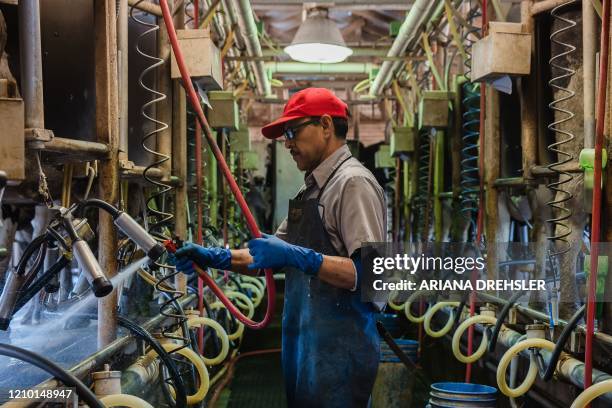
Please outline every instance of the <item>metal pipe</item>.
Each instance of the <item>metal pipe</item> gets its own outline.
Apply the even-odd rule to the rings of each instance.
[[[163,17],[162,16],[161,8],[156,4],[147,1],[137,0],[128,0],[128,5],[137,9],[159,17]]]
[[[227,21],[227,24],[230,29],[234,29],[238,24],[238,20],[236,14],[236,10],[233,4],[228,0],[221,0],[222,7],[225,12],[224,14]],[[245,43],[243,37],[239,35],[233,36],[239,49],[245,49]]]
[[[118,61],[118,71],[119,87],[118,91],[119,107],[119,161],[128,161],[128,88],[129,84],[128,79],[128,0],[119,0],[118,7],[117,29]]]
[[[89,376],[91,372],[100,368],[114,356],[136,340],[134,337],[128,335],[117,339],[100,350],[88,357],[66,371],[68,371],[76,377],[82,380],[86,380]],[[168,318],[166,316],[159,314],[141,325],[146,331],[151,331],[163,323]],[[35,388],[40,389],[51,389],[63,386],[61,382],[54,378],[52,378],[37,385]],[[178,301],[183,309],[189,305],[197,298],[192,294],[182,298]],[[20,403],[9,402],[0,406],[0,408],[16,408],[24,406]]]
[[[412,6],[400,28],[399,33],[387,53],[387,57],[397,57],[403,54],[412,42],[413,43],[418,37],[418,33],[423,26],[423,22],[428,21],[437,5],[436,3],[428,0],[416,0]],[[384,61],[379,71],[370,88],[369,96],[374,97],[378,97],[391,80],[395,71],[400,63],[396,61]]]
[[[585,363],[572,357],[569,354],[563,353],[558,363],[556,371],[561,379],[568,381],[578,387],[584,388],[584,367]],[[520,341],[523,335],[505,326],[503,326],[499,333],[498,342],[507,348],[511,347]],[[592,375],[593,383],[597,383],[605,380],[612,379],[611,375],[599,370],[594,369]],[[540,349],[545,367],[548,365],[552,353],[546,350]],[[484,328],[481,324],[472,325],[478,332],[482,333]],[[609,402],[612,401],[612,394],[606,394],[601,398]],[[527,350],[519,355],[529,358]],[[478,293],[479,297],[482,294]]]
[[[156,84],[155,91],[164,95],[163,100],[161,96],[155,105],[155,119],[165,125],[157,124],[158,129],[157,134],[154,139],[156,142],[156,150],[160,155],[155,161],[159,160],[159,164],[153,167],[161,169],[163,174],[169,175],[171,172],[172,163],[171,159],[172,155],[172,119],[173,99],[172,92],[173,88],[170,76],[170,61],[171,49],[168,37],[167,31],[160,26],[157,32],[157,58],[163,61],[155,69],[157,79]],[[170,9],[174,11],[174,0],[169,0]],[[170,160],[159,159],[163,156],[168,156]]]
[[[378,67],[377,65],[370,63],[365,63],[351,62],[330,64],[314,63],[288,62],[267,62],[265,66],[266,71],[276,74],[302,73],[315,74],[360,74],[369,75],[372,70]]]
[[[583,92],[584,102],[583,106],[584,120],[584,148],[593,148],[595,137],[595,102],[596,50],[596,15],[595,10],[591,1],[582,1],[583,57]]]
[[[42,60],[41,43],[40,14],[39,0],[21,0],[18,4],[19,28],[19,40],[21,75],[21,91],[24,102],[25,126],[27,128],[44,129],[44,111],[43,88]]]
[[[247,50],[247,54],[252,57],[263,57],[261,46],[258,37],[257,29],[252,8],[249,0],[232,0],[236,8],[239,28],[245,42]],[[266,74],[263,61],[254,61],[250,64],[255,76],[257,84],[257,90],[259,94],[265,98],[272,94],[271,84]]]
[[[86,141],[60,137],[55,137],[50,141],[45,143],[45,150],[53,152],[71,154],[89,154],[97,158],[104,158],[108,157],[110,151],[108,145],[104,143]]]
[[[173,81],[172,86],[173,90],[172,95],[173,100],[172,119],[172,170],[181,180],[187,180],[187,134],[186,111],[186,97],[184,91],[178,81]],[[175,216],[174,220],[175,226],[174,234],[184,241],[189,238],[185,235],[188,233],[187,220],[187,207],[188,183],[182,183],[175,189]],[[175,287],[181,292],[186,293],[187,289],[187,278],[185,274],[177,274],[175,277]],[[175,23],[178,28],[185,29],[185,18],[184,7],[180,7],[175,16]]]
[[[515,308],[517,312],[535,320],[542,321],[549,321],[549,315],[547,314],[522,305],[516,304]],[[482,292],[478,292],[476,295],[484,301],[503,305],[507,304],[507,300]],[[597,339],[608,346],[612,346],[612,336],[601,332],[596,332],[594,335]],[[576,328],[578,332],[585,333],[587,328],[583,325],[577,325]],[[567,321],[561,319],[557,320],[559,327],[563,327],[567,325]]]
[[[585,363],[576,359],[565,353],[563,353],[557,364],[556,371],[558,376],[570,382],[576,386],[584,389],[585,385],[584,381]],[[521,334],[508,328],[503,327],[498,340],[507,347],[511,347],[519,341]],[[612,378],[612,376],[600,370],[593,369],[592,374],[592,379],[593,383],[604,381]],[[546,349],[539,350],[543,360],[544,366],[548,366],[552,353]],[[601,397],[608,402],[612,402],[612,395],[608,394]],[[526,353],[525,356],[529,357]]]
[[[536,164],[538,135],[537,118],[537,108],[536,110],[537,97],[536,93],[537,87],[537,73],[535,68],[532,68],[530,74],[521,78],[520,83],[519,94],[521,110],[521,136],[523,177],[528,180],[532,178],[531,169]],[[530,57],[532,62],[531,67],[536,67],[535,49],[536,51],[534,30],[535,24],[534,19],[529,12],[534,0],[523,0],[521,3],[521,19],[525,32],[532,34],[532,51]]]
[[[556,7],[565,3],[569,0],[545,0],[538,2],[534,3],[531,9],[531,15],[534,16],[541,13],[549,11]]]
[[[108,160],[104,160],[100,163],[99,174],[99,196],[102,200],[112,203],[116,202],[119,194],[118,141],[118,135],[117,64],[115,54],[117,49],[116,24],[116,5],[114,0],[94,0],[94,27],[96,34],[94,48],[95,74],[95,87],[96,133],[98,141],[108,144],[109,153]],[[117,242],[116,229],[111,215],[101,211],[99,217],[99,228],[98,252],[99,264],[109,279],[117,274]],[[117,331],[116,309],[117,301],[117,293],[115,289],[111,294],[98,301],[98,348],[104,347],[115,340]]]

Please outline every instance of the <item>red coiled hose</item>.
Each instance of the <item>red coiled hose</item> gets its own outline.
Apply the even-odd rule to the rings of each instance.
[[[251,234],[256,238],[261,237],[261,233],[251,212],[213,136],[194,88],[179,45],[170,10],[168,6],[167,0],[159,0],[165,25],[182,79],[182,84],[211,149],[226,180],[241,210]],[[275,303],[275,285],[272,270],[266,269],[265,274],[267,289],[267,308],[265,316],[261,322],[255,322],[247,317],[228,299],[210,276],[200,268],[194,265],[196,270],[202,279],[219,299],[234,316],[248,327],[254,329],[261,329],[267,326],[273,315]]]

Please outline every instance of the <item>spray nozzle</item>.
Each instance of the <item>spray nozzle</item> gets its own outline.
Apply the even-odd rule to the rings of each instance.
[[[184,243],[183,239],[182,241],[177,235],[173,239],[165,240],[163,243],[164,248],[170,253],[175,253],[178,249],[182,247]]]
[[[166,250],[166,248],[160,243],[139,224],[128,214],[124,212],[118,212],[114,218],[114,224],[129,238],[136,243],[136,245],[142,249],[153,263],[154,262],[161,257]]]

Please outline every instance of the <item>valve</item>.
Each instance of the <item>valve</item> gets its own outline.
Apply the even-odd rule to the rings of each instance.
[[[111,371],[109,364],[104,364],[104,370],[92,373],[92,377],[94,385],[94,393],[99,397],[103,397],[108,395],[121,394],[121,371]]]

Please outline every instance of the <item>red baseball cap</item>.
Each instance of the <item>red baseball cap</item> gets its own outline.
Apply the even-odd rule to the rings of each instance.
[[[330,90],[323,88],[307,88],[293,94],[285,106],[282,117],[266,125],[262,129],[262,134],[267,138],[274,139],[280,137],[283,133],[285,123],[295,119],[305,117],[329,115],[333,117],[339,117],[348,119],[348,106],[342,101]]]

